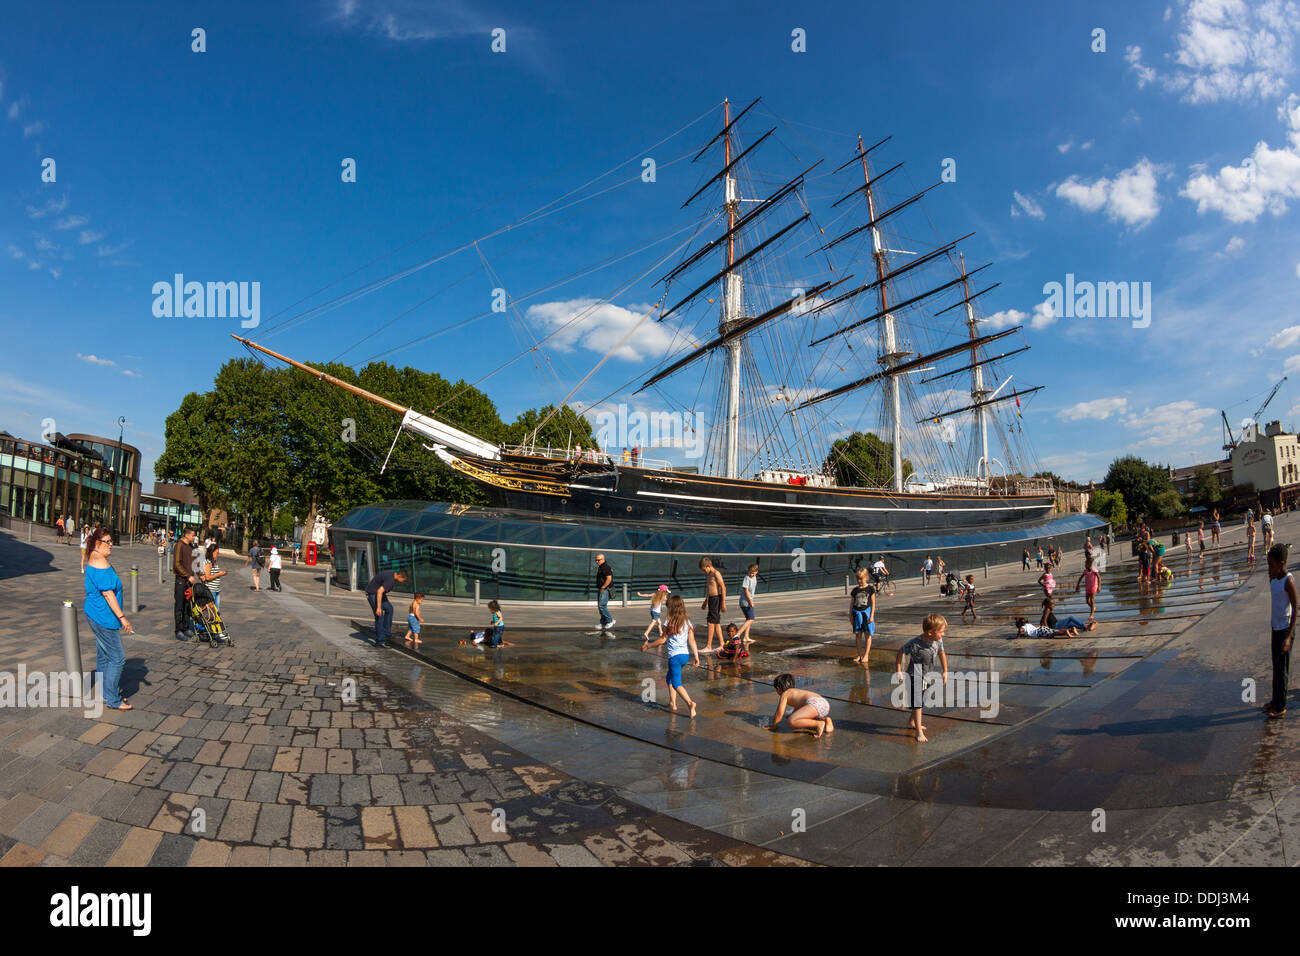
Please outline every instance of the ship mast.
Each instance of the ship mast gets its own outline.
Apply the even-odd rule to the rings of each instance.
[[[862,138],[859,134],[858,145],[864,176],[864,189],[868,204],[868,214],[873,223],[870,229],[872,244],[872,254],[876,269],[880,309],[883,314],[883,332],[878,363],[892,370],[907,353],[898,349],[895,317],[889,310],[887,285],[884,280],[889,270],[880,229],[874,222],[877,218],[875,199]],[[902,458],[901,385],[900,375],[889,375],[889,393],[893,456],[894,491],[901,491],[903,487]]]
[[[729,171],[724,180],[724,208],[728,217],[728,232],[722,306],[719,334],[725,335],[740,322],[743,300],[743,280],[741,274],[734,270],[736,254],[735,233],[740,196],[736,177]],[[739,437],[740,372],[741,338],[737,337],[726,343],[727,355],[727,398],[725,436],[725,478],[737,478]],[[725,169],[732,165],[732,141],[729,99],[724,99],[724,127]]]
[[[971,345],[972,375],[971,394],[972,402],[976,404],[977,425],[980,438],[981,457],[976,468],[976,476],[991,480],[991,471],[989,457],[987,426],[987,405],[982,403],[988,394],[983,381],[983,367],[979,360],[977,344]],[[979,339],[978,324],[971,301],[970,289],[963,254],[959,254],[964,300],[969,336],[973,343]]]

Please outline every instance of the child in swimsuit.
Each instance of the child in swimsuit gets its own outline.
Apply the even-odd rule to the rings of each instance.
[[[412,643],[416,645],[422,644],[419,635],[423,620],[421,614],[421,606],[425,596],[418,591],[414,596],[408,608],[408,634],[405,639],[406,643]]]
[[[1085,586],[1085,595],[1090,611],[1089,620],[1095,620],[1095,606],[1096,596],[1099,591],[1100,579],[1098,572],[1093,567],[1093,558],[1089,555],[1085,560],[1085,568],[1076,582],[1075,594],[1079,591],[1081,585]]]
[[[662,636],[663,624],[663,616],[666,604],[670,591],[666,585],[660,585],[655,592],[647,593],[636,592],[638,597],[651,598],[650,611],[651,622],[647,627],[642,638],[648,640],[651,631],[656,630]]]
[[[829,715],[829,703],[822,697],[807,690],[796,688],[792,674],[785,673],[777,676],[773,685],[779,696],[777,708],[768,730],[775,731],[783,719],[787,706],[792,709],[788,722],[793,729],[811,731],[818,739],[825,733],[834,731],[834,724]]]

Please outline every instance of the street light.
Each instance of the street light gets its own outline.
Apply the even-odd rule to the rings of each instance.
[[[111,471],[113,478],[113,532],[115,537],[120,534],[118,523],[120,516],[118,505],[118,489],[122,451],[122,443],[126,418],[121,415],[117,421],[119,425],[119,441],[114,458],[114,465]]]

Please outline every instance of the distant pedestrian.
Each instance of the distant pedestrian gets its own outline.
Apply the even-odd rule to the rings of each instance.
[[[611,630],[616,622],[608,610],[608,603],[612,594],[613,576],[612,567],[607,563],[604,553],[598,553],[595,558],[598,593],[597,601],[600,615],[600,627],[602,631]]]
[[[1036,565],[1037,569],[1042,570],[1044,565],[1044,555],[1041,546],[1037,548],[1036,555]]]
[[[56,544],[62,543],[65,532],[65,523],[63,518],[61,515],[57,517],[55,524],[56,532]]]
[[[195,553],[193,529],[185,529],[173,552],[172,559],[172,569],[174,585],[174,614],[175,636],[177,640],[187,640],[191,626],[189,608],[189,600],[186,596],[186,592],[197,579],[193,569]]]
[[[625,446],[622,450],[622,460],[624,464],[628,464],[630,460],[630,454],[628,449]]]
[[[929,580],[934,568],[934,563],[931,556],[927,555],[922,566],[923,586],[928,584]]]
[[[1198,540],[1199,552],[1202,557],[1206,548],[1205,541],[1205,534],[1204,521],[1200,520],[1198,527]]]
[[[893,593],[890,573],[882,557],[871,565],[870,571],[872,582],[876,585],[877,594],[883,593],[883,588],[886,583],[891,583],[891,597]]]
[[[110,562],[113,544],[111,535],[104,527],[98,527],[89,537],[89,550],[82,552],[86,565],[84,585],[85,597],[83,608],[96,641],[96,670],[99,675],[100,693],[106,707],[121,710],[134,709],[121,695],[120,681],[125,659],[120,635],[133,635],[132,625],[124,615],[122,605],[122,582]]]
[[[938,579],[942,582],[944,575],[944,570],[946,565],[941,555],[936,556],[935,569],[935,573]]]
[[[88,526],[83,526],[80,533],[80,544],[79,544],[81,556],[81,571],[84,575],[85,569],[86,558],[87,552],[87,542],[90,534],[90,530]]]
[[[690,717],[695,719],[697,706],[683,686],[682,670],[688,660],[692,660],[695,667],[699,668],[699,651],[693,632],[693,626],[688,617],[684,600],[679,595],[672,595],[668,600],[667,619],[663,633],[655,642],[643,641],[642,650],[649,650],[664,643],[668,662],[666,681],[669,692],[669,709],[674,713],[678,712],[676,700],[679,694],[690,709]]]
[[[850,605],[849,610],[857,654],[852,660],[867,668],[869,661],[869,654],[875,629],[874,619],[876,587],[868,582],[868,576],[866,568],[858,568],[856,572],[857,584],[850,593]]]
[[[1051,597],[1055,588],[1055,581],[1052,572],[1052,566],[1050,562],[1046,564],[1044,573],[1039,577],[1038,582],[1046,597]]]
[[[1030,570],[1030,554],[1027,548],[1022,551],[1022,571],[1026,571]]]
[[[279,592],[282,590],[280,584],[280,576],[282,568],[282,557],[277,547],[273,545],[270,550],[268,561],[269,565],[270,587],[272,591]]]
[[[1274,520],[1271,510],[1265,510],[1261,520],[1264,542],[1264,548],[1267,554],[1271,549],[1274,536]]]
[[[639,445],[634,446],[631,452],[631,464],[634,466],[638,465],[640,454],[640,449]]]
[[[1290,656],[1300,602],[1294,577],[1286,569],[1289,552],[1288,545],[1279,543],[1272,546],[1267,553],[1271,599],[1271,651],[1273,671],[1272,699],[1262,708],[1269,718],[1279,718],[1285,715],[1289,685],[1289,672]]]
[[[260,571],[265,561],[265,556],[259,541],[255,540],[248,553],[245,566],[249,567],[252,580],[252,590],[260,591]]]
[[[1256,560],[1255,547],[1256,529],[1253,515],[1253,511],[1248,509],[1246,516],[1246,532],[1248,548],[1247,559],[1249,565],[1253,565]]]
[[[1212,535],[1212,543],[1217,549],[1220,545],[1221,526],[1220,517],[1220,512],[1215,508],[1212,512],[1212,523],[1211,527]]]
[[[375,646],[387,646],[393,617],[393,608],[388,598],[398,584],[407,581],[406,572],[399,570],[386,570],[378,573],[370,580],[365,589],[366,598],[375,616]]]

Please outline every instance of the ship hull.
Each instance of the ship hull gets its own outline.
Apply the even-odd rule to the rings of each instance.
[[[444,455],[447,462],[479,483],[497,506],[514,510],[537,511],[579,519],[585,517],[619,521],[691,523],[718,528],[754,529],[822,533],[853,533],[990,529],[1049,518],[1055,507],[1054,495],[953,495],[940,493],[908,494],[858,489],[797,486],[634,468],[584,464],[532,456],[506,455],[499,461]]]

